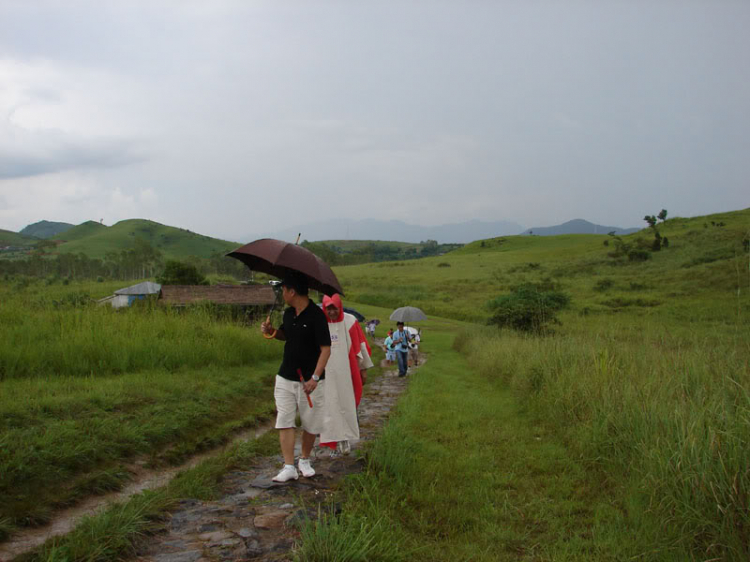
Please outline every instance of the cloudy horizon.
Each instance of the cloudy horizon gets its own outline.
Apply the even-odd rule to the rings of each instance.
[[[128,218],[144,218],[229,240],[337,217],[403,221],[424,227],[475,220],[513,222],[529,227],[542,227],[581,218],[603,225],[640,226],[643,216],[667,208],[671,216],[690,216],[748,208],[750,129],[750,3],[738,1],[553,1],[387,2],[302,1],[126,2],[0,0],[0,228],[17,231],[41,219],[78,224],[90,219],[110,225]]]

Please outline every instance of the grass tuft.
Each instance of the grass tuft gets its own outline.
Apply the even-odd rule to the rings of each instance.
[[[405,550],[394,540],[392,526],[383,518],[371,520],[364,517],[350,516],[345,514],[323,513],[319,507],[318,519],[315,521],[309,520],[302,526],[300,538],[293,557],[296,562],[397,562],[403,560],[410,560],[412,553]]]

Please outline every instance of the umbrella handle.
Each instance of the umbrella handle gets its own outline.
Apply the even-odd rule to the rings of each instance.
[[[275,338],[277,330],[273,328],[273,330],[270,334],[262,333],[263,337],[270,340]],[[270,313],[267,317],[266,322],[270,324]]]
[[[298,376],[299,374],[300,382],[304,384],[305,383],[304,378],[302,372],[300,368],[298,368],[297,370]],[[313,403],[312,403],[310,395],[306,393],[307,400],[310,408],[313,408]]]

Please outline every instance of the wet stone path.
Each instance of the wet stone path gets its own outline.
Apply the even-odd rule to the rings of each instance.
[[[291,560],[291,551],[299,534],[298,527],[307,518],[317,518],[319,505],[328,510],[335,501],[336,488],[344,476],[360,472],[365,465],[355,452],[362,443],[376,436],[407,383],[410,376],[400,378],[389,366],[378,379],[367,385],[359,409],[361,441],[352,443],[352,455],[330,459],[330,449],[315,447],[312,457],[315,476],[281,484],[271,480],[284,464],[281,455],[259,459],[245,470],[230,472],[224,476],[222,498],[212,501],[182,500],[177,509],[171,512],[160,533],[145,539],[138,547],[137,562],[202,562],[256,560],[280,561]],[[408,374],[412,374],[417,370],[411,367]]]

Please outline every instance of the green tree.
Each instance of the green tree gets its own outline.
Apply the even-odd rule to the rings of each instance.
[[[168,260],[161,275],[157,277],[157,282],[163,285],[209,285],[207,279],[198,271],[197,267],[191,264],[173,260]]]
[[[521,286],[514,288],[511,294],[498,297],[489,302],[488,306],[493,310],[493,314],[488,323],[500,327],[508,327],[519,331],[540,333],[548,329],[549,324],[559,323],[555,313],[570,304],[570,296],[560,291],[552,290],[546,290],[542,287],[532,284],[526,284]]]
[[[657,221],[665,221],[668,213],[667,209],[662,209],[658,215],[646,215],[643,219],[647,222],[654,233],[654,240],[651,247],[652,251],[661,251],[662,246],[666,246],[662,242],[662,238],[657,226]],[[668,247],[668,241],[666,245]]]

